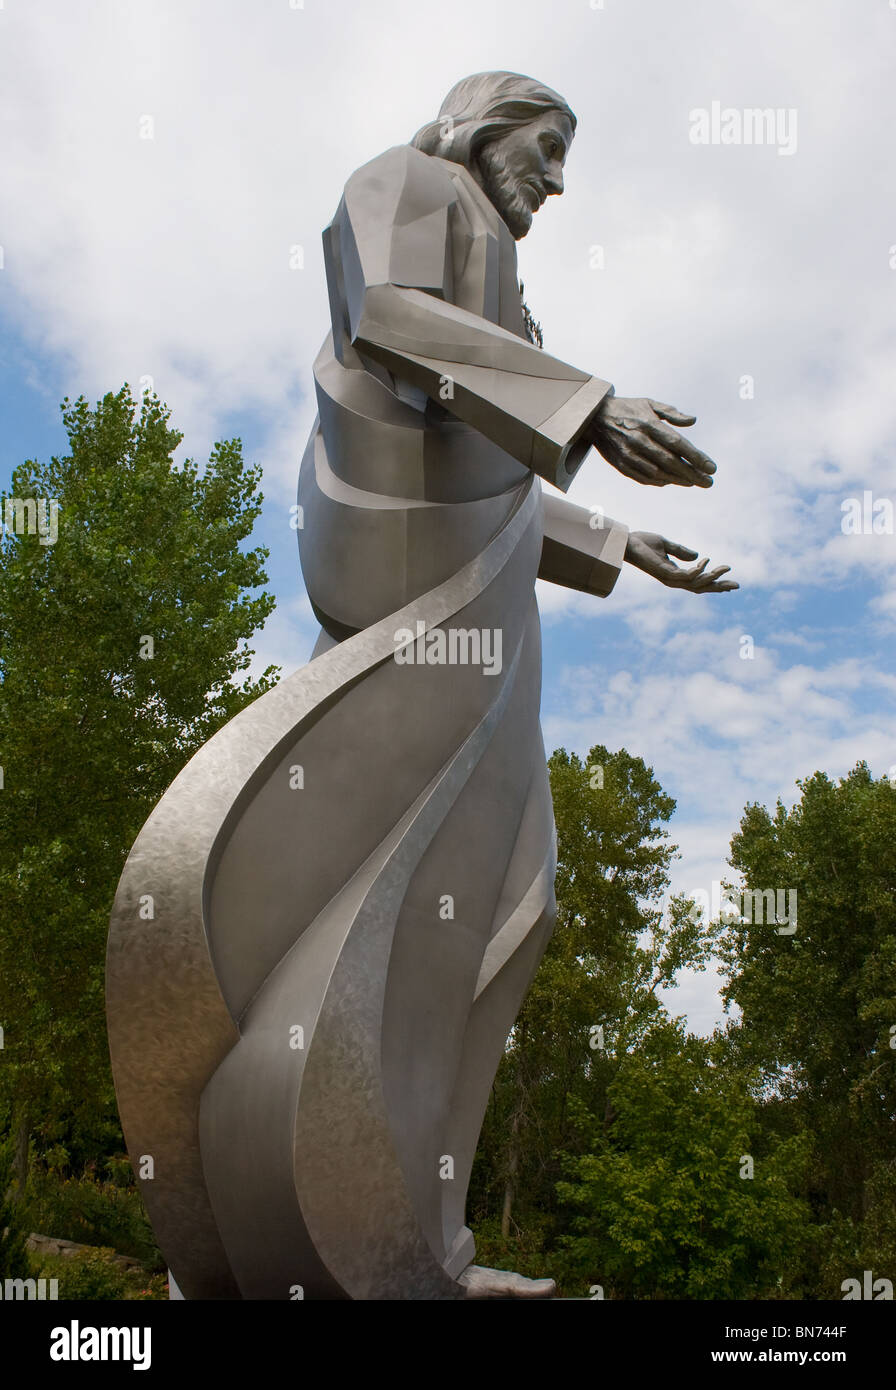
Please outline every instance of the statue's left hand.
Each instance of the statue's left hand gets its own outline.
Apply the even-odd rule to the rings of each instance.
[[[707,571],[708,557],[686,569],[679,568],[671,557],[689,561],[697,560],[697,552],[679,543],[670,541],[658,534],[633,532],[629,534],[624,559],[670,587],[681,588],[697,593],[722,592],[739,589],[736,581],[722,580],[721,576],[730,570],[730,566],[720,566]]]

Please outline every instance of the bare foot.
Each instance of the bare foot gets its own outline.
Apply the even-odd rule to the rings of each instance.
[[[466,1288],[466,1298],[473,1299],[549,1299],[556,1297],[556,1284],[552,1278],[531,1279],[514,1272],[486,1268],[470,1264],[460,1276],[458,1282]]]

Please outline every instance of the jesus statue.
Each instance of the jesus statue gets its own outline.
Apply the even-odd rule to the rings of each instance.
[[[606,597],[626,561],[668,585],[706,594],[738,587],[690,550],[657,534],[639,533],[563,498],[592,447],[623,475],[641,484],[711,487],[715,464],[679,432],[695,418],[652,398],[619,398],[610,383],[543,351],[521,298],[516,247],[547,197],[559,194],[577,119],[559,93],[521,74],[488,71],[457,83],[432,123],[353,173],[323,242],[332,323],[313,367],[318,414],[299,470],[299,549],[306,589],[321,630],[309,663],[234,718],[187,764],[143,829],[122,876],[109,941],[110,1050],[131,1158],[152,1155],[154,1174],[140,1185],[175,1284],[187,1298],[427,1299],[553,1297],[554,1283],[478,1267],[464,1211],[468,1182],[491,1085],[510,1031],[554,926],[555,828],[539,715],[542,658],[535,578]],[[145,894],[156,903],[151,922],[136,911]]]

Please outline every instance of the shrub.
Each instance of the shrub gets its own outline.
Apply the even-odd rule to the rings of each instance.
[[[38,1267],[34,1277],[53,1278],[58,1280],[58,1296],[60,1300],[92,1301],[153,1300],[168,1299],[167,1282],[164,1275],[151,1275],[142,1269],[125,1269],[114,1262],[115,1251],[107,1247],[99,1247],[69,1256],[44,1256],[34,1262]]]
[[[140,1194],[135,1186],[121,1186],[120,1174],[116,1173],[110,1181],[98,1181],[86,1175],[76,1178],[61,1178],[38,1168],[32,1169],[27,1192],[26,1214],[30,1230],[85,1244],[107,1247],[136,1259],[149,1270],[162,1271],[165,1266],[153,1236]]]

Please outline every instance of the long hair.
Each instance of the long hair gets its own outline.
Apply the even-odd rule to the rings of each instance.
[[[577,119],[567,103],[556,91],[529,77],[512,72],[492,71],[472,75],[455,84],[443,102],[437,119],[421,128],[410,143],[421,151],[470,167],[485,144],[490,140],[528,123],[548,110],[558,110],[568,116],[574,132]]]

